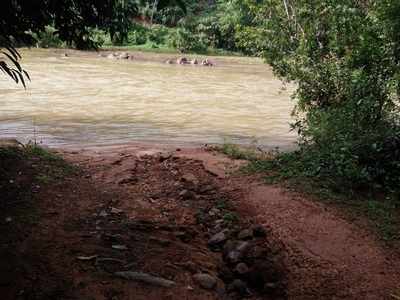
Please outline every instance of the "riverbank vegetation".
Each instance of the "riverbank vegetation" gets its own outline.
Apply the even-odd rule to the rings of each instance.
[[[398,216],[400,176],[400,153],[399,74],[400,48],[398,32],[399,27],[400,4],[396,1],[338,1],[333,4],[323,1],[311,5],[306,1],[270,1],[252,6],[252,10],[259,20],[264,20],[264,41],[262,55],[273,68],[276,75],[284,80],[297,83],[297,90],[293,96],[297,103],[293,113],[296,120],[291,128],[299,133],[298,150],[287,153],[276,153],[273,159],[263,160],[252,160],[251,170],[274,172],[278,178],[294,178],[342,195],[349,201],[356,198],[373,199],[371,209],[383,209],[382,219],[388,216]]]
[[[81,49],[122,46],[155,49],[175,49],[181,52],[205,52],[216,49],[263,57],[282,80],[296,83],[297,89],[293,96],[297,104],[293,113],[295,120],[291,127],[299,134],[298,149],[294,152],[278,154],[266,163],[260,161],[257,169],[273,170],[285,177],[307,178],[315,182],[319,182],[330,189],[353,195],[361,193],[389,201],[394,209],[399,207],[400,165],[400,120],[399,116],[400,72],[400,4],[394,0],[371,1],[340,0],[335,2],[317,1],[311,5],[308,1],[277,0],[215,1],[139,1],[120,0],[81,4],[66,2],[59,6],[39,7],[39,11],[48,12],[43,17],[31,16],[28,10],[19,10],[29,22],[17,24],[12,14],[14,7],[8,7],[9,16],[1,22],[1,35],[6,38],[6,44],[11,41],[35,44],[45,47],[68,45]],[[14,69],[7,73],[16,80],[22,69],[16,63]],[[9,58],[16,60],[17,55],[12,52]]]

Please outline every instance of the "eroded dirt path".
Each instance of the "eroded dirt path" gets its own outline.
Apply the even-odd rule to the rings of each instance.
[[[8,268],[0,268],[0,290],[6,299],[283,299],[394,299],[400,287],[400,264],[399,256],[381,245],[370,232],[345,220],[336,209],[310,201],[277,187],[262,184],[258,178],[239,175],[234,172],[244,162],[234,161],[206,149],[182,148],[167,146],[131,145],[81,150],[68,150],[60,152],[67,160],[80,168],[80,173],[42,189],[36,198],[40,214],[40,221],[9,247],[17,247],[13,255],[17,269],[8,279],[2,272],[9,272]],[[143,274],[154,277],[143,280]]]

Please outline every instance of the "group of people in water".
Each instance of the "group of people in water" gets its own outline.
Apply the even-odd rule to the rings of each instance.
[[[196,58],[194,58],[191,60],[190,60],[185,57],[181,57],[176,60],[176,64],[183,65],[187,64],[198,65],[198,64],[205,66],[214,66],[214,63],[213,63],[208,59],[207,58],[202,60],[199,64],[199,62]],[[173,64],[174,62],[174,61],[169,59],[169,60],[166,61],[167,64]]]
[[[189,64],[193,65],[212,66],[216,65],[215,64],[207,58],[200,60],[200,61],[195,58],[191,59],[189,59],[185,57],[179,57],[179,58],[175,60],[173,59],[169,59],[164,62],[167,64],[172,64],[185,65]],[[115,59],[130,60],[135,59],[133,55],[127,52],[115,52],[107,55],[105,54],[101,54],[98,56],[106,57],[110,59]]]

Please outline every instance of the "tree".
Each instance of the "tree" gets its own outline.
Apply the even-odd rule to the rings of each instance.
[[[330,179],[341,178],[344,185],[376,185],[387,188],[394,187],[400,183],[400,115],[399,111],[400,81],[400,2],[396,0],[320,0],[316,1],[300,0],[249,0],[258,19],[262,21],[264,46],[263,55],[267,62],[271,64],[276,74],[286,80],[295,82],[297,89],[295,96],[297,102],[296,113],[297,119],[293,126],[300,134],[300,156],[296,158],[302,161],[309,174]]]
[[[0,59],[0,70],[11,78],[17,83],[21,82],[25,87],[25,79],[29,79],[28,73],[23,69],[19,63],[20,56],[14,47],[19,44],[30,45],[35,42],[32,34],[44,31],[46,25],[53,24],[59,37],[69,45],[81,49],[96,49],[98,44],[92,39],[90,29],[95,28],[101,28],[109,31],[112,38],[121,43],[126,39],[130,24],[131,18],[137,14],[139,2],[138,0],[87,0],[83,1],[75,0],[6,0],[1,4],[0,15],[0,47],[5,48],[1,52],[5,57]],[[185,3],[181,0],[161,0],[157,2],[157,7],[161,9],[170,6],[179,6],[185,10]]]

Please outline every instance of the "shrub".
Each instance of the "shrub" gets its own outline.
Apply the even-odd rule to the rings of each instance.
[[[44,31],[40,32],[41,33],[36,34],[35,38],[36,38],[38,47],[47,48],[55,48],[62,47],[64,44],[58,35],[55,28],[51,26],[46,26]]]
[[[170,35],[169,40],[169,46],[175,48],[183,53],[190,52],[205,52],[207,49],[206,39],[204,35],[195,34],[191,32],[184,28],[178,28],[175,32]]]
[[[293,127],[300,135],[300,150],[293,155],[283,155],[281,162],[291,163],[302,174],[336,182],[342,187],[351,188],[378,188],[388,191],[399,190],[400,182],[400,158],[399,154],[400,126],[399,98],[400,94],[400,57],[399,20],[400,2],[393,0],[384,0],[377,2],[342,0],[334,2],[318,1],[311,3],[307,1],[285,1],[270,0],[255,7],[259,19],[264,19],[263,50],[264,57],[272,66],[276,74],[285,79],[297,82],[297,90],[295,94],[297,102],[295,113],[297,119]]]
[[[147,36],[148,41],[153,43],[161,45],[166,43],[167,38],[169,34],[169,32],[168,28],[162,25],[153,25],[148,32],[148,38]]]

